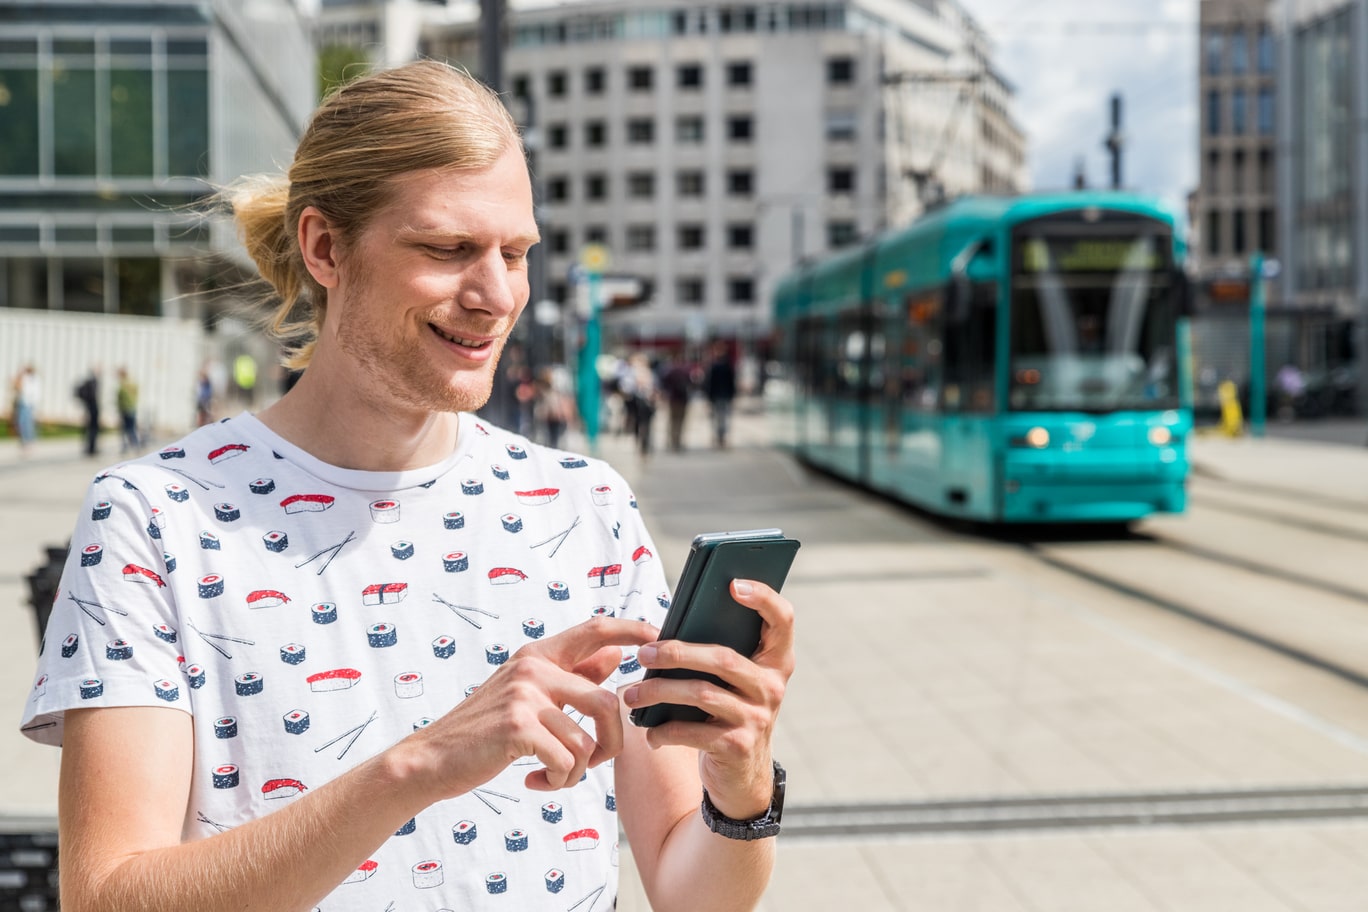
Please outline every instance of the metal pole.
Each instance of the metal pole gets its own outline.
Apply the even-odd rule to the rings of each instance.
[[[1257,252],[1252,255],[1250,263],[1250,293],[1249,312],[1250,334],[1249,425],[1251,436],[1260,437],[1264,436],[1266,417],[1265,357],[1265,319],[1264,256],[1262,252]]]
[[[480,0],[480,54],[481,76],[486,84],[496,91],[502,91],[502,23],[505,0]]]
[[[597,370],[597,363],[601,348],[600,311],[601,278],[599,268],[589,267],[585,270],[589,303],[589,314],[586,322],[584,340],[580,349],[577,381],[580,415],[589,447],[590,455],[597,455],[597,440],[599,427],[600,385]]]

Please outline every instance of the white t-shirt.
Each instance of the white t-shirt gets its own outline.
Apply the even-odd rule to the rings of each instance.
[[[63,712],[72,707],[141,705],[177,708],[193,714],[195,765],[183,832],[185,840],[207,837],[277,809],[446,713],[522,645],[600,614],[662,622],[669,595],[661,566],[625,481],[602,461],[542,447],[463,413],[457,450],[439,466],[395,473],[346,470],[325,464],[281,439],[250,414],[198,429],[175,445],[104,472],[93,482],[79,517],[21,729],[36,741],[60,744]],[[528,757],[473,792],[425,809],[319,905],[322,910],[509,908],[588,912],[612,908],[617,890],[617,821],[612,767],[605,763],[569,790],[533,793],[521,784],[536,762]],[[614,689],[641,674],[633,651],[603,686]]]

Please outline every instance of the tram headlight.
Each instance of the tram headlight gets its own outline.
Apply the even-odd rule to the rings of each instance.
[[[1173,435],[1169,428],[1164,426],[1157,426],[1149,428],[1148,439],[1150,443],[1156,446],[1166,446],[1173,442]]]
[[[1043,427],[1037,426],[1027,431],[1022,440],[1025,445],[1033,448],[1042,449],[1048,446],[1050,441],[1050,435],[1047,429]]]

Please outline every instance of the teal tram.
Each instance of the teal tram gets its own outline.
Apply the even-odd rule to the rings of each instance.
[[[1127,523],[1158,512],[1184,511],[1191,415],[1187,318],[1190,290],[1183,267],[1185,244],[1173,214],[1153,199],[1117,192],[1079,192],[1066,194],[960,198],[864,245],[801,265],[779,282],[773,303],[780,382],[767,392],[780,441],[808,464],[936,514],[987,523]]]

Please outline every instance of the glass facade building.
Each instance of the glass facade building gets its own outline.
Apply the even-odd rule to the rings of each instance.
[[[294,3],[108,2],[0,3],[0,212],[0,307],[147,315],[210,316],[213,308],[201,295],[218,275],[244,265],[231,231],[202,217],[196,206],[215,188],[247,172],[270,170],[287,161],[314,100],[314,68],[307,28]]]

